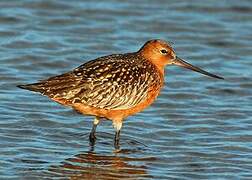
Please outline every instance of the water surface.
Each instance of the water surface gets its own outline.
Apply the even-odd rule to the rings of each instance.
[[[0,4],[0,128],[0,175],[2,179],[39,179],[43,178],[104,179],[250,179],[252,178],[252,121],[251,117],[252,87],[252,4],[250,0],[238,1],[234,0],[224,1],[162,1],[115,1],[116,0],[94,2],[74,1],[36,1],[26,0],[6,1],[2,0]],[[38,94],[16,88],[16,84],[29,83],[68,71],[91,59],[107,54],[137,51],[148,39],[161,38],[172,42],[177,54],[191,63],[225,77],[225,81],[214,79],[176,67],[166,68],[166,85],[158,99],[151,107],[140,113],[127,119],[124,124],[121,135],[121,152],[115,154],[113,146],[114,131],[110,121],[105,121],[98,127],[97,142],[94,148],[89,147],[88,136],[92,123],[92,117],[83,116],[68,108],[61,106]]]

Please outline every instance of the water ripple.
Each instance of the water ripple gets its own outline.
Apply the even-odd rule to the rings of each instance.
[[[252,179],[252,139],[251,102],[252,98],[251,49],[252,36],[251,29],[251,2],[247,0],[241,1],[179,1],[141,1],[136,2],[131,0],[119,2],[114,0],[94,2],[78,1],[44,1],[16,0],[14,1],[1,1],[0,24],[0,110],[1,114],[0,143],[0,174],[2,179],[66,179],[227,179]],[[219,81],[176,67],[168,67],[165,80],[166,85],[156,102],[149,108],[125,121],[121,136],[121,152],[114,152],[113,145],[114,131],[110,121],[104,121],[98,129],[96,146],[89,146],[88,136],[92,123],[92,118],[78,113],[68,108],[59,105],[40,95],[18,89],[15,85],[29,83],[54,75],[65,72],[91,59],[108,54],[135,51],[146,41],[154,38],[161,38],[172,42],[178,56],[200,67],[225,77],[225,81]]]

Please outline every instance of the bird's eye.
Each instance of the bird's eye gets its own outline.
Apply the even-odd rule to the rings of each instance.
[[[162,49],[160,52],[163,54],[167,54],[169,52],[165,49]]]

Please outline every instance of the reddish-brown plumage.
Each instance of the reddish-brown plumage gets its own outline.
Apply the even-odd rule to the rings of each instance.
[[[166,65],[176,64],[213,77],[221,78],[217,76],[204,71],[189,64],[178,58],[170,45],[164,41],[160,40],[152,40],[145,43],[143,47],[138,52],[123,54],[118,54],[101,57],[86,63],[71,71],[39,82],[34,84],[22,85],[18,87],[38,92],[61,104],[69,106],[84,114],[108,119],[113,121],[113,124],[118,133],[116,135],[115,141],[118,146],[119,134],[123,120],[129,116],[141,111],[150,105],[156,98],[160,92],[164,82],[164,69]],[[96,119],[90,138],[94,138],[94,134],[96,126],[99,122],[99,119]]]

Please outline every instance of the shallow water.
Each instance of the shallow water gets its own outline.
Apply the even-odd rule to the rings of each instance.
[[[252,179],[252,115],[251,111],[252,99],[252,30],[252,2],[248,0],[240,1],[233,0],[223,1],[148,1],[129,1],[117,2],[113,0],[94,2],[72,1],[41,1],[0,1],[0,118],[0,179],[39,179],[43,178],[102,179],[169,179]],[[29,83],[65,72],[89,60],[102,55],[135,51],[146,41],[155,38],[161,38],[172,42],[177,54],[191,63],[225,77],[225,81],[213,79],[176,67],[166,68],[166,85],[158,99],[151,107],[140,113],[127,119],[124,124],[121,135],[121,152],[114,152],[113,143],[114,132],[110,121],[105,121],[98,127],[97,142],[94,148],[89,146],[88,136],[92,123],[92,117],[83,116],[68,108],[59,105],[38,94],[16,88],[16,84]]]

